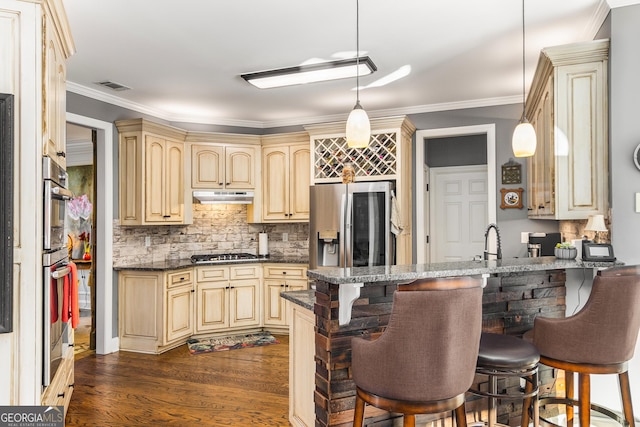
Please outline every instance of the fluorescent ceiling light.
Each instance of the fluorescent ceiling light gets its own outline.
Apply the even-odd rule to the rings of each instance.
[[[244,74],[240,75],[243,79],[255,86],[262,89],[294,85],[339,79],[356,77],[356,75],[367,75],[374,72],[378,69],[369,57],[364,57],[347,59],[285,68]]]

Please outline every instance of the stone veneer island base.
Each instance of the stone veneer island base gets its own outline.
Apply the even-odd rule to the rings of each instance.
[[[566,274],[564,269],[610,267],[612,263],[585,263],[573,260],[559,260],[554,257],[493,261],[463,262],[405,266],[340,269],[322,269],[309,271],[307,275],[316,280],[314,312],[316,320],[315,343],[315,427],[351,426],[355,401],[355,386],[351,376],[351,338],[366,334],[376,337],[382,333],[389,320],[393,295],[398,283],[406,283],[420,278],[476,275],[486,279],[483,298],[483,331],[519,335],[532,328],[535,316],[565,317]],[[354,301],[349,324],[339,325],[340,286],[353,286],[355,282],[360,291],[359,297]],[[498,422],[517,426],[520,420],[521,404],[503,401],[498,410]],[[367,406],[365,413],[367,425],[390,426],[398,416]],[[467,405],[469,421],[477,419],[482,410],[486,410],[486,401],[469,395]],[[548,392],[554,384],[553,370],[543,367],[540,372],[541,394]],[[512,381],[499,387],[519,387],[518,378]],[[424,416],[419,422],[424,423],[436,418]],[[486,383],[478,386],[486,388]]]

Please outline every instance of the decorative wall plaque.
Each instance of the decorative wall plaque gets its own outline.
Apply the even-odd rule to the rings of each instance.
[[[521,164],[517,162],[511,157],[508,162],[502,165],[502,184],[520,184],[522,180],[521,175]]]

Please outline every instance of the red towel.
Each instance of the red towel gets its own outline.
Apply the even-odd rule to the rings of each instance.
[[[70,312],[72,323],[72,328],[75,329],[79,323],[80,316],[79,313],[79,303],[78,286],[78,282],[77,267],[75,263],[69,262],[68,266],[70,267],[71,282],[70,291],[71,295],[70,308]]]
[[[50,316],[51,324],[54,324],[58,319],[58,310],[59,312],[58,306],[57,279],[51,278],[50,283]],[[51,266],[51,272],[55,271],[55,266]]]
[[[76,328],[79,323],[78,283],[77,270],[76,263],[70,262],[66,265],[70,268],[70,273],[64,277],[63,299],[61,320],[64,322],[72,321],[72,328]]]

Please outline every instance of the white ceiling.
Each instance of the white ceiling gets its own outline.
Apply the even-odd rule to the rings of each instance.
[[[243,73],[297,65],[311,58],[332,59],[332,55],[343,52],[355,53],[356,33],[356,0],[64,0],[77,51],[68,61],[67,80],[70,91],[176,122],[189,122],[262,128],[344,120],[355,103],[355,79],[350,79],[273,89],[256,89],[238,76]],[[371,57],[378,68],[377,73],[359,79],[363,88],[405,66],[412,67],[409,75],[384,86],[362,89],[360,94],[361,104],[372,117],[521,102],[522,93],[522,3],[518,0],[360,0],[360,50]],[[636,3],[631,0],[541,0],[526,0],[526,72],[527,90],[534,72],[540,48],[593,39],[613,3]],[[128,91],[115,92],[94,83],[109,80],[130,87]]]

